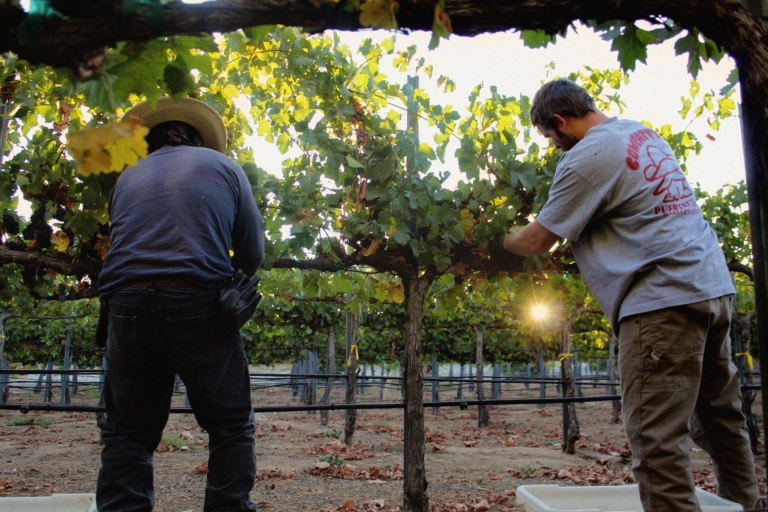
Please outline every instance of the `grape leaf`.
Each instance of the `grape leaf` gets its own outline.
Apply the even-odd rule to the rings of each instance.
[[[656,43],[656,39],[650,32],[640,29],[632,23],[626,25],[621,35],[614,38],[611,48],[612,51],[617,51],[621,67],[624,71],[634,70],[638,60],[645,64],[647,57],[647,45]]]
[[[195,89],[195,83],[194,79],[185,65],[183,59],[179,58],[167,65],[164,70],[163,75],[164,80],[168,88],[170,94],[175,101],[180,101],[188,91]]]
[[[544,48],[548,46],[548,44],[555,42],[556,36],[547,34],[545,31],[539,29],[537,30],[524,30],[520,32],[520,37],[526,47],[533,48]]]
[[[439,5],[435,5],[435,11],[432,29],[432,37],[429,45],[429,49],[432,50],[438,47],[440,38],[444,38],[448,39],[452,31],[452,27],[450,19],[443,9],[444,9],[444,0],[441,0]]]
[[[127,166],[135,165],[138,160],[146,156],[148,148],[144,138],[149,131],[140,120],[134,117],[128,116],[118,123],[114,123],[69,133],[67,149],[75,159],[78,173],[84,176],[106,172],[120,172]]]
[[[136,94],[145,96],[153,106],[162,93],[157,77],[163,76],[165,67],[168,63],[167,55],[161,50],[165,43],[155,40],[147,43],[140,47],[126,45],[122,52],[131,56],[128,60],[111,68],[108,73],[118,76],[113,85],[113,90],[116,97],[123,101],[127,100],[130,94]]]
[[[739,82],[739,78],[738,69],[734,68],[729,75],[727,79],[727,85],[720,89],[719,94],[724,96],[729,94]]]
[[[66,250],[69,245],[69,237],[62,231],[58,231],[52,235],[52,239],[56,246],[56,250],[61,252]]]
[[[363,26],[367,26],[376,29],[397,29],[398,25],[395,17],[395,13],[399,7],[398,1],[393,0],[367,0],[361,7],[360,22]]]
[[[688,65],[688,72],[695,78],[702,67],[701,60],[712,60],[715,62],[719,62],[724,54],[724,50],[715,43],[702,35],[705,41],[701,43],[699,31],[694,28],[689,30],[686,36],[678,40],[675,44],[675,52],[677,56],[687,52],[689,56]]]

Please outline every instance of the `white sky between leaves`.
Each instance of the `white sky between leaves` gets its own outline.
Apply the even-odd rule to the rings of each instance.
[[[438,48],[432,51],[427,50],[431,34],[424,32],[397,35],[396,49],[401,50],[415,44],[418,49],[414,64],[421,55],[425,58],[425,66],[433,65],[433,72],[431,80],[420,70],[420,88],[425,90],[431,101],[443,105],[452,105],[460,114],[465,114],[469,95],[476,85],[484,83],[480,98],[489,96],[490,87],[496,85],[499,94],[519,98],[521,94],[532,98],[543,82],[578,71],[586,72],[584,65],[601,70],[619,68],[617,53],[610,51],[610,42],[604,41],[589,28],[578,25],[576,31],[570,28],[566,37],[543,49],[531,49],[524,46],[518,33],[510,32],[479,35],[471,38],[454,36],[441,40]],[[678,112],[682,109],[681,97],[688,97],[693,77],[687,73],[687,55],[675,56],[673,40],[648,48],[647,66],[638,60],[636,70],[629,73],[630,85],[622,85],[618,92],[626,106],[621,114],[616,107],[608,114],[639,121],[648,120],[655,128],[670,124],[674,132],[685,129],[693,118],[692,111],[684,121]],[[687,128],[704,144],[700,155],[691,154],[687,162],[689,182],[694,185],[699,182],[703,190],[713,193],[726,184],[734,184],[745,179],[740,122],[737,114],[721,122],[719,132],[710,129],[704,117],[697,119]],[[717,64],[706,62],[697,77],[701,89],[698,98],[712,89],[716,92],[726,84],[728,75],[735,66],[734,60],[726,56]],[[278,173],[285,158],[276,147],[253,135],[247,142],[254,147],[258,165],[269,172]],[[434,162],[430,172],[449,171],[452,175],[446,185],[450,186],[462,178],[453,154],[458,146],[457,141],[451,141],[446,152],[446,163]],[[341,41],[354,51],[366,37],[379,42],[393,34],[383,31],[339,32]],[[391,65],[394,56],[383,57],[378,68],[392,80],[406,81],[406,75],[397,72]],[[443,74],[457,83],[454,93],[444,93],[436,87],[437,78]],[[431,143],[433,134],[423,119],[420,123],[420,141]],[[534,130],[534,140],[541,145],[549,144]],[[738,88],[731,97],[737,104],[740,100]],[[705,138],[706,134],[713,135],[714,141]],[[547,66],[554,62],[555,71]]]

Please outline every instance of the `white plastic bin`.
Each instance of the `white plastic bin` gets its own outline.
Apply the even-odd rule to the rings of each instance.
[[[24,497],[0,498],[0,512],[96,512],[96,507],[95,494],[91,493],[89,494],[54,494],[48,497]]]
[[[643,512],[637,485],[605,486],[570,486],[562,487],[558,485],[525,485],[517,488],[516,496],[518,503],[524,503],[526,512]],[[743,512],[743,508],[738,504],[697,488],[696,494],[703,512]]]

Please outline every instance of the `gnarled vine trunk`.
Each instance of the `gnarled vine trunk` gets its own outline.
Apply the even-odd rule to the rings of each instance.
[[[576,396],[576,384],[575,377],[574,358],[570,355],[571,347],[570,324],[566,319],[561,325],[560,335],[561,341],[561,353],[565,356],[562,363],[563,394],[567,397],[572,397]],[[567,423],[564,424],[564,429],[563,450],[570,454],[575,454],[575,444],[580,438],[580,430],[576,410],[575,403],[571,402],[563,405],[567,413],[564,419]]]
[[[403,369],[405,392],[404,437],[404,493],[403,512],[429,512],[426,474],[424,461],[425,439],[423,397],[423,374],[421,357],[422,353],[421,346],[422,320],[425,297],[434,279],[429,273],[422,276],[410,275],[401,275],[404,294],[405,317],[404,321],[405,349],[403,359]]]

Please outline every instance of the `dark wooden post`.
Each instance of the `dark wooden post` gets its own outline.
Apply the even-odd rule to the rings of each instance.
[[[765,256],[768,252],[768,115],[765,95],[763,93],[765,78],[752,62],[748,55],[736,57],[741,87],[742,103],[741,114],[744,151],[748,192],[750,227],[752,246],[756,318],[761,370],[761,374],[768,372],[768,296],[766,281],[768,277],[768,261]],[[763,375],[761,382],[764,436],[766,432],[765,422],[768,417],[768,379]],[[765,465],[768,467],[768,457]]]
[[[484,374],[484,356],[483,354],[484,340],[483,330],[476,325],[473,325],[472,328],[475,334],[476,344],[476,368],[477,390],[477,399],[481,402],[485,399],[483,382]],[[482,428],[487,427],[490,419],[488,407],[481,403],[478,407],[478,427]]]
[[[335,330],[333,326],[330,326],[329,329],[327,343],[327,357],[325,371],[328,376],[326,378],[324,394],[321,400],[321,404],[326,405],[329,403],[331,393],[334,379],[329,376],[335,374],[336,369],[335,364]],[[328,426],[329,411],[324,410],[320,412],[321,426]]]

